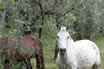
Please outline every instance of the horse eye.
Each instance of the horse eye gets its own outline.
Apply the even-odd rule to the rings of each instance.
[[[69,39],[69,35],[67,38]]]

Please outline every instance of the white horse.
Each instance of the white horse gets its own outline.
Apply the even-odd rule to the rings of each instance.
[[[89,40],[81,40],[74,42],[71,38],[67,30],[67,27],[65,26],[61,26],[59,32],[57,34],[57,41],[59,50],[58,53],[57,57],[56,62],[59,68],[60,69],[100,69],[101,67],[101,63],[99,50],[96,44],[93,42]]]

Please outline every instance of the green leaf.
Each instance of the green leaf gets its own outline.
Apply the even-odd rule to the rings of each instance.
[[[2,5],[0,5],[0,10],[2,7]]]
[[[16,2],[14,0],[10,0],[11,4],[12,3]]]

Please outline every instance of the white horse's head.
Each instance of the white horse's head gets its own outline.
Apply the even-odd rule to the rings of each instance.
[[[63,26],[60,26],[59,32],[57,34],[57,42],[59,50],[60,55],[64,55],[66,51],[66,49],[68,45],[68,41],[70,37],[68,31],[68,27],[61,25]]]

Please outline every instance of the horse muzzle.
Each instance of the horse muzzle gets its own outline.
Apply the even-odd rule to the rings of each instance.
[[[66,51],[66,49],[64,48],[60,48],[59,51],[60,51],[60,55],[64,55]]]

